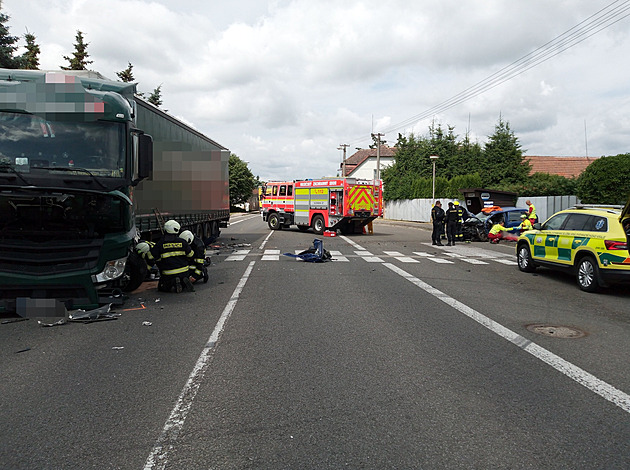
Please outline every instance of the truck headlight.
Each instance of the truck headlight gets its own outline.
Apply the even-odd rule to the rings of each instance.
[[[105,266],[102,272],[92,276],[93,283],[99,283],[113,280],[121,276],[124,272],[126,264],[127,256],[116,260],[108,261]]]

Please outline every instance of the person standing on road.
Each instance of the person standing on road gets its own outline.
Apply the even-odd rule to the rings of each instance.
[[[436,201],[434,206],[431,211],[431,221],[433,225],[432,238],[432,245],[443,246],[440,239],[443,231],[443,227],[445,214],[444,210],[441,207],[441,201]]]
[[[528,206],[528,218],[532,225],[538,222],[538,218],[536,214],[536,210],[534,205],[533,205],[529,199],[525,201]]]
[[[453,202],[449,202],[448,205],[449,207],[446,212],[447,239],[448,241],[447,246],[454,246],[456,237],[457,230],[458,212],[459,212],[457,208],[455,208]]]
[[[190,266],[194,253],[186,241],[179,237],[180,225],[176,220],[168,220],[164,225],[164,229],[165,233],[161,240],[152,247],[149,253],[154,260],[160,271],[160,279],[158,285],[158,290],[165,292],[173,292],[180,293],[185,290],[190,291],[195,291],[190,280],[189,281]]]

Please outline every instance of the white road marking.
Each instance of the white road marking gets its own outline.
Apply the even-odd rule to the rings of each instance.
[[[265,250],[261,258],[262,261],[277,261],[279,260],[280,250],[275,249],[271,250],[272,249],[269,249]]]
[[[434,255],[430,253],[424,252],[413,252],[413,254],[418,256],[421,257],[434,257]]]
[[[364,250],[364,248],[359,245],[349,238],[343,235],[339,237],[342,239],[358,250]]]
[[[470,264],[481,265],[485,265],[490,264],[484,261],[472,258],[465,258],[461,260]]]
[[[439,258],[427,258],[434,262],[440,264],[454,264],[454,262],[453,261]]]
[[[447,295],[391,263],[383,263],[383,265],[428,293],[477,322],[481,325],[547,364],[566,376],[622,409],[630,414],[630,395],[629,395],[560,357],[512,331],[468,306]]]
[[[349,262],[349,260],[347,257],[343,256],[341,252],[339,251],[330,251],[334,261]]]
[[[243,261],[247,255],[248,255],[251,250],[236,250],[224,260],[227,261]]]
[[[275,231],[271,230],[267,237],[266,237],[258,249],[263,250],[267,242],[274,232]]]
[[[516,266],[517,264],[516,260],[504,259],[494,259],[491,261],[494,261],[502,264]]]
[[[234,309],[241,293],[253,269],[255,261],[251,261],[235,289],[230,299],[226,305],[216,325],[192,370],[187,381],[178,398],[173,409],[164,426],[145,463],[144,470],[163,470],[168,462],[168,455],[175,444],[198,391],[212,357],[216,345],[222,333],[226,323]]]

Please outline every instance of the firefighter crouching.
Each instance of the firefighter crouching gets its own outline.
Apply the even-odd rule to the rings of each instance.
[[[185,240],[193,250],[194,254],[189,274],[193,278],[193,282],[198,282],[201,278],[206,284],[209,278],[207,268],[205,265],[205,253],[206,247],[202,240],[196,236],[189,230],[184,230],[179,237]]]
[[[195,291],[189,278],[190,272],[190,265],[195,253],[185,240],[179,237],[180,225],[176,220],[168,220],[164,226],[165,233],[161,240],[152,247],[146,257],[154,260],[160,271],[160,279],[158,283],[158,291],[170,292]]]

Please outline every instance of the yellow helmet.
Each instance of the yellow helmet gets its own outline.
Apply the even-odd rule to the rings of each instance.
[[[454,201],[454,205],[456,205],[456,206],[460,204],[459,201],[455,200],[457,201]]]

